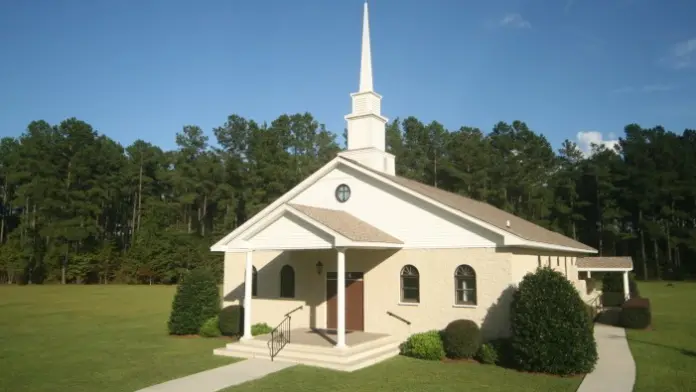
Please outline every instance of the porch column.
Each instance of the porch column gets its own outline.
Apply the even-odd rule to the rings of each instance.
[[[337,251],[337,322],[337,342],[335,346],[337,348],[345,348],[345,256],[346,248],[339,248]]]
[[[587,278],[590,279],[591,277],[591,271],[587,271]]]
[[[244,310],[244,314],[243,318],[244,322],[243,328],[244,328],[241,340],[245,340],[252,339],[251,329],[252,319],[252,311],[251,307],[252,301],[252,281],[253,279],[252,274],[253,270],[252,255],[252,251],[250,250],[246,252],[245,274],[244,287],[244,300],[243,304]]]
[[[629,293],[629,286],[628,271],[625,271],[623,274],[623,286],[624,296],[625,300],[628,300],[630,296]]]

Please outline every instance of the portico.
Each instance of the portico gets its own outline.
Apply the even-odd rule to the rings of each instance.
[[[251,329],[253,324],[260,321],[281,322],[284,315],[289,316],[283,311],[279,311],[276,320],[259,320],[254,317],[254,283],[255,276],[254,257],[255,251],[280,251],[290,253],[300,251],[321,251],[322,256],[334,254],[335,272],[327,272],[326,284],[323,278],[320,287],[315,280],[313,290],[317,291],[326,286],[326,304],[331,300],[329,291],[335,282],[335,320],[327,320],[327,327],[335,323],[336,336],[335,348],[346,348],[346,287],[350,285],[347,279],[346,254],[352,249],[399,249],[402,245],[401,241],[386,233],[343,211],[299,205],[284,204],[267,218],[251,226],[228,248],[229,252],[245,252],[243,305],[244,309],[244,320],[242,341],[253,339]],[[327,306],[327,317],[331,317],[333,308]],[[308,258],[306,263],[311,263],[312,258]],[[326,259],[328,269],[330,260]],[[226,287],[225,292],[232,291]],[[360,310],[364,304],[359,303]],[[303,281],[304,286],[310,284]],[[362,301],[361,293],[358,300]],[[303,298],[298,298],[302,304]]]
[[[623,292],[624,300],[628,300],[630,297],[630,290],[628,273],[633,270],[633,265],[631,257],[608,257],[599,256],[595,257],[586,257],[578,258],[577,263],[577,272],[586,272],[589,279],[592,272],[601,272],[622,273],[623,281]]]

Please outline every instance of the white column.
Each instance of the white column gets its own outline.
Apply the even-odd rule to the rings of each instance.
[[[337,250],[337,325],[337,342],[335,346],[337,348],[345,348],[345,251],[344,247]]]
[[[625,271],[623,274],[623,281],[624,297],[627,301],[629,298],[629,286],[628,271]]]
[[[253,279],[252,274],[253,270],[252,255],[252,251],[250,250],[246,252],[245,274],[244,287],[244,301],[243,305],[244,309],[244,331],[241,340],[252,339],[251,329],[252,319],[252,311],[251,307],[252,301],[252,281]]]
[[[591,277],[591,271],[587,271],[587,278],[590,279]]]

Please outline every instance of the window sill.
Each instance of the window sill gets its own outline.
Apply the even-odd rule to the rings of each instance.
[[[398,302],[398,306],[418,306],[419,304],[420,303],[414,302]]]
[[[454,304],[453,307],[456,308],[477,308],[477,305],[461,304]]]

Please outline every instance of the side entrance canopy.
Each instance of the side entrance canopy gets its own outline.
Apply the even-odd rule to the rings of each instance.
[[[633,263],[631,257],[609,257],[597,256],[595,257],[583,257],[577,259],[577,268],[578,272],[586,272],[588,277],[591,277],[591,272],[619,272],[623,273],[623,283],[624,299],[630,299],[628,273],[633,270]]]

